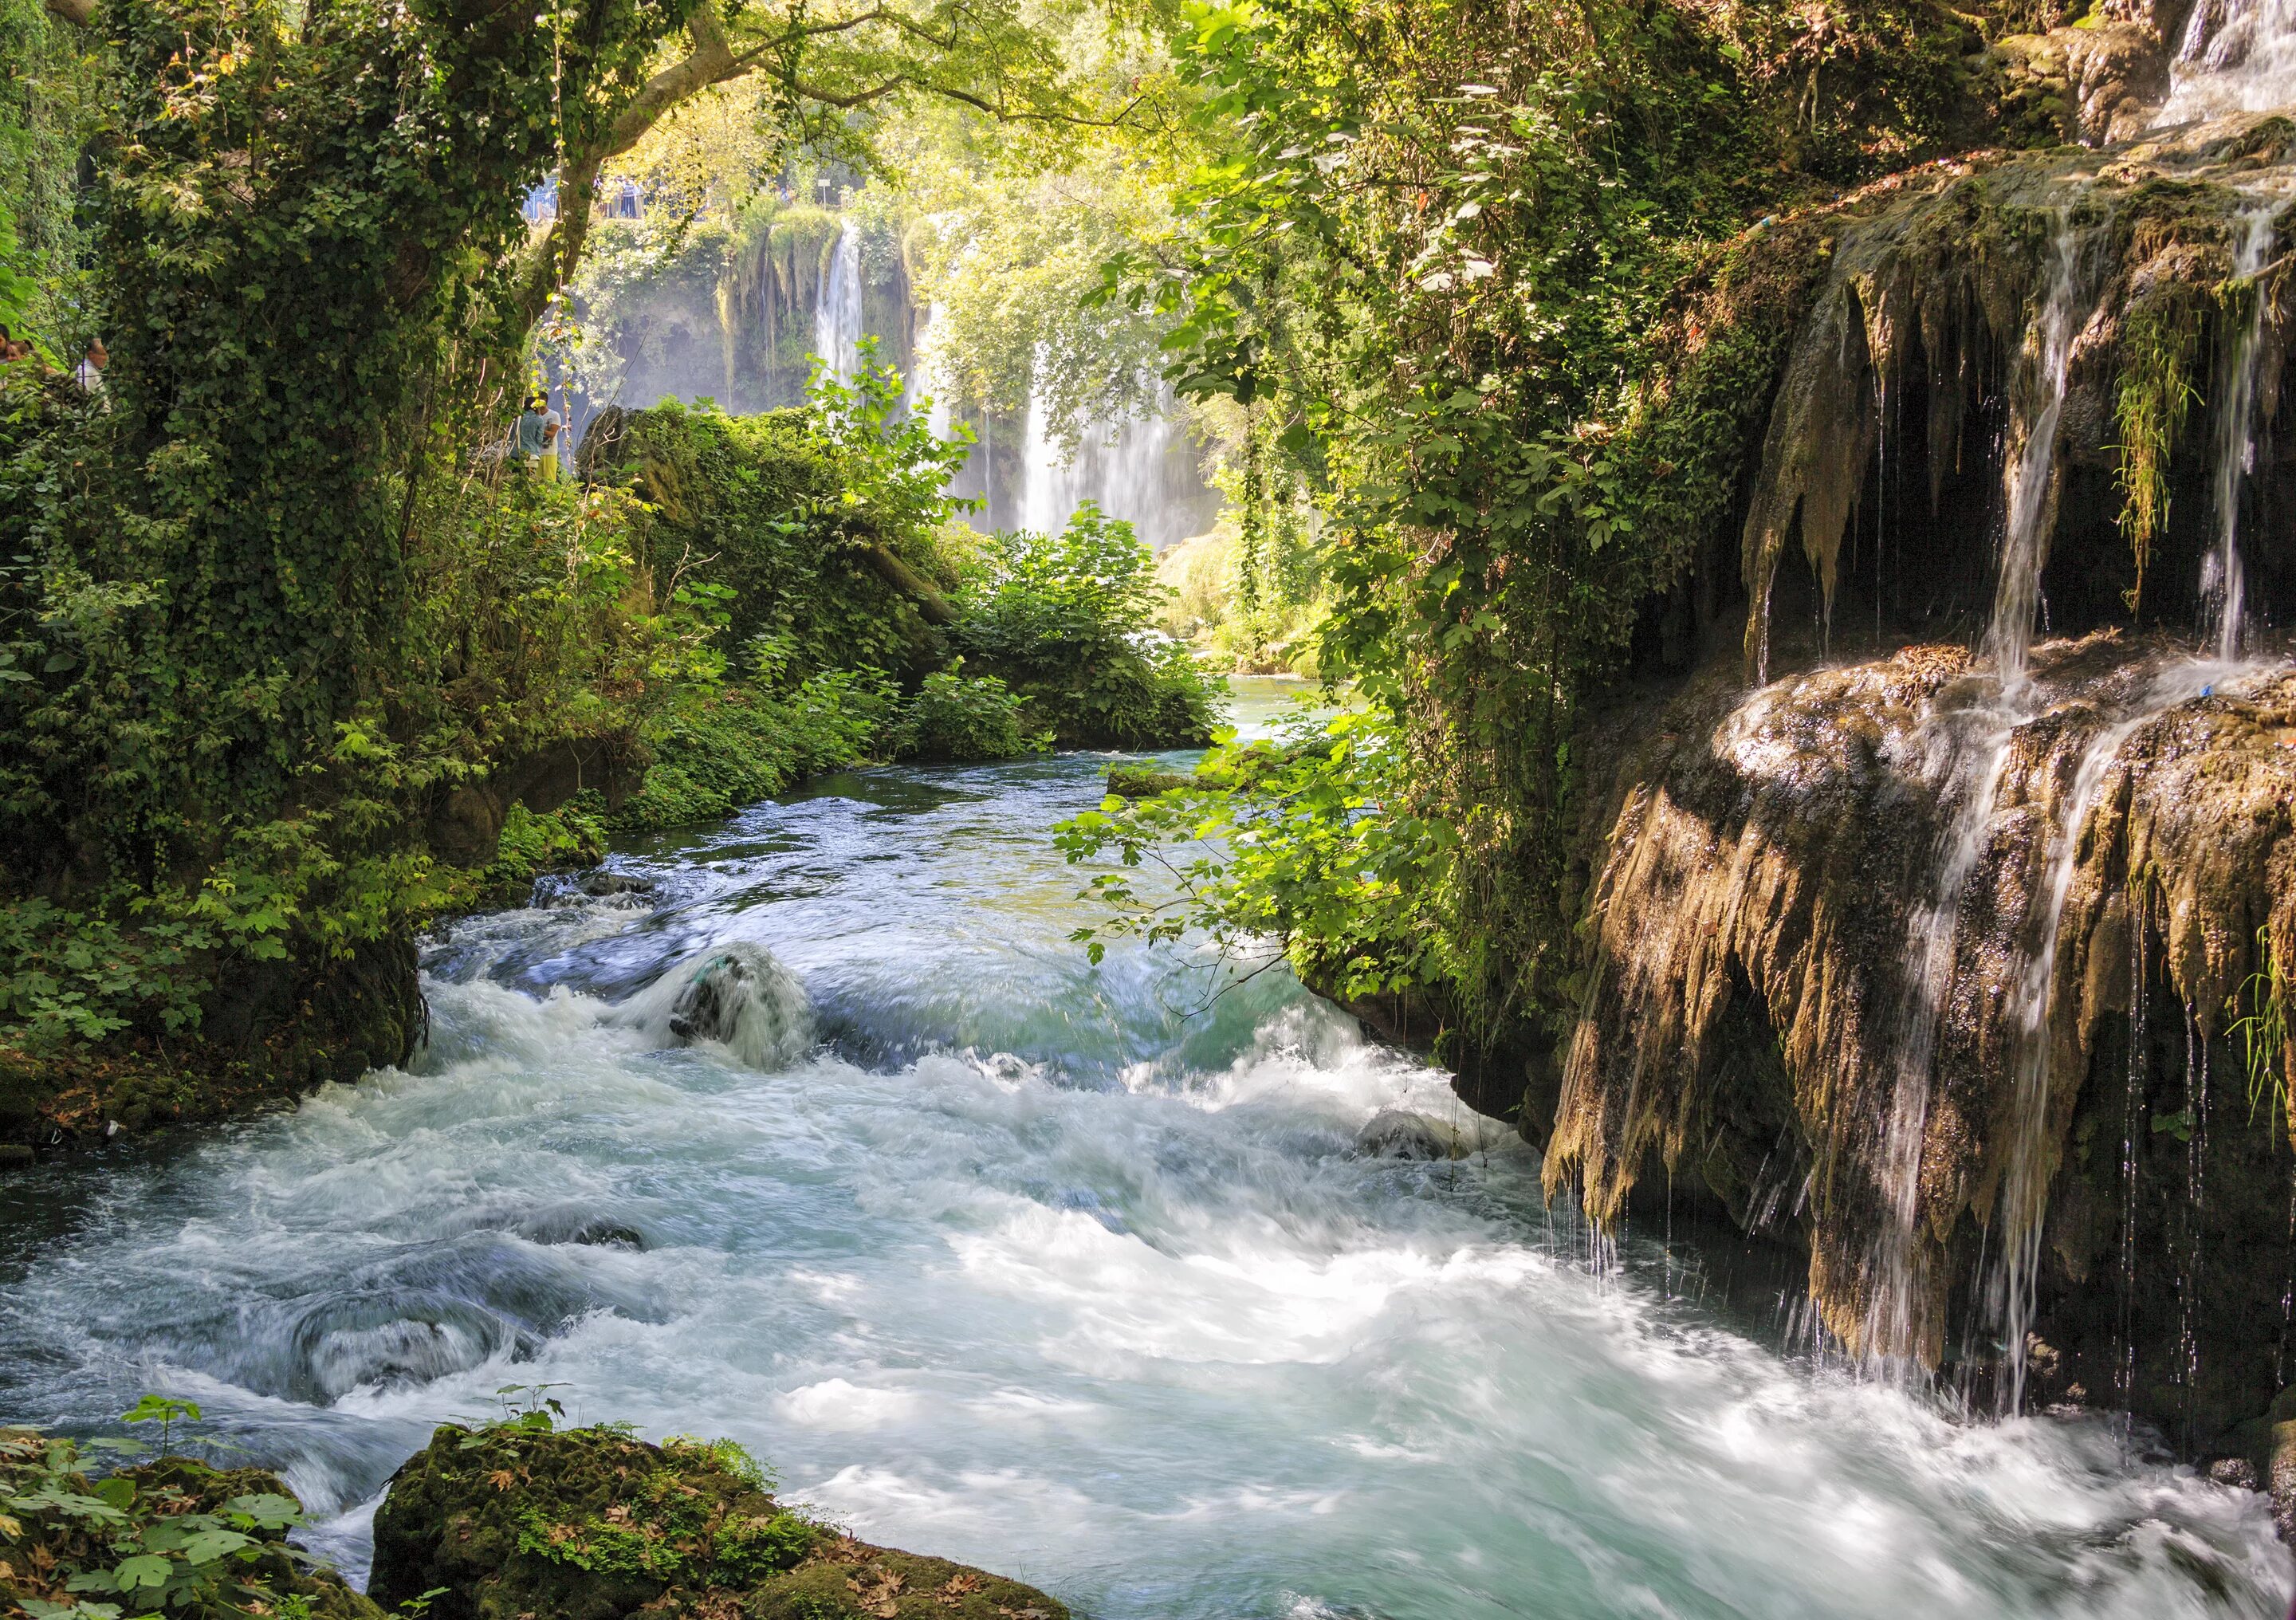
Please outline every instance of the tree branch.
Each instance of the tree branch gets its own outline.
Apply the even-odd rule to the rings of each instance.
[[[79,27],[88,27],[93,22],[94,10],[94,0],[46,0],[46,9],[61,19]]]

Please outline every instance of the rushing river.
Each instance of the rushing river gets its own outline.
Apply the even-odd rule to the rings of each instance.
[[[441,1419],[492,1412],[499,1386],[550,1384],[575,1417],[739,1438],[801,1499],[871,1538],[965,1559],[1038,1583],[1100,1620],[1499,1616],[2278,1616],[2292,1579],[2262,1502],[2161,1463],[2136,1463],[2099,1420],[1958,1428],[1905,1396],[1779,1356],[1763,1326],[1699,1301],[1697,1264],[1643,1240],[1598,1276],[1574,1222],[1541,1204],[1536,1156],[1518,1143],[1452,1165],[1360,1157],[1353,1134],[1382,1107],[1456,1113],[1441,1076],[1372,1043],[1276,970],[1226,989],[1200,955],[1116,948],[1095,971],[1066,936],[1087,914],[1046,829],[1094,798],[1102,758],[1070,757],[989,768],[880,771],[828,781],[713,830],[625,849],[613,870],[653,887],[472,920],[430,953],[432,1041],[422,1060],[281,1115],[0,1182],[0,1413],[85,1429],[156,1387],[199,1400],[214,1432],[281,1469],[323,1519],[314,1544],[357,1571],[383,1481]],[[668,1000],[701,962],[731,953],[751,970],[742,1049],[673,1043]]]

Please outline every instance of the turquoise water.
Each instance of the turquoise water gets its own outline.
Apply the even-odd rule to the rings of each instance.
[[[740,1438],[800,1498],[872,1538],[977,1562],[1036,1583],[1101,1620],[1218,1617],[2276,1616],[2292,1576],[2260,1500],[2139,1461],[2100,1420],[1959,1428],[1902,1395],[1786,1358],[1697,1298],[1695,1257],[1634,1241],[1599,1275],[1570,1217],[1541,1203],[1536,1155],[1518,1144],[1453,1165],[1360,1158],[1353,1133],[1382,1107],[1456,1111],[1441,1076],[1373,1043],[1276,970],[1235,987],[1196,953],[1115,949],[1098,971],[1065,937],[1087,914],[1046,829],[1095,798],[1100,757],[1078,756],[991,768],[882,771],[830,781],[715,829],[622,851],[613,867],[653,888],[474,920],[429,952],[433,1040],[418,1061],[265,1119],[0,1182],[0,1411],[67,1426],[95,1424],[152,1387],[198,1399],[226,1437],[282,1470],[324,1518],[315,1544],[356,1571],[382,1482],[442,1418],[489,1412],[499,1385],[547,1383],[578,1417]],[[730,954],[750,970],[734,1043],[678,1044],[668,1020],[698,968]]]

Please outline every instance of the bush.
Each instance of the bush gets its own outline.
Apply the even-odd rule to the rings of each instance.
[[[9,1558],[0,1563],[0,1608],[43,1620],[116,1620],[120,1614],[170,1614],[191,1620],[224,1620],[244,1614],[300,1615],[310,1620],[381,1620],[381,1610],[327,1570],[301,1571],[284,1535],[303,1519],[299,1505],[275,1477],[254,1469],[223,1470],[176,1455],[92,1479],[90,1457],[73,1441],[19,1428],[0,1428],[0,1526],[5,1526]],[[195,1417],[197,1408],[165,1402]]]
[[[644,503],[634,550],[655,598],[665,606],[697,591],[721,603],[720,645],[730,652],[764,636],[779,642],[793,668],[804,673],[871,667],[908,676],[944,661],[933,625],[949,616],[943,593],[956,583],[944,527],[960,503],[945,494],[946,479],[969,452],[968,440],[939,441],[922,420],[898,417],[904,394],[899,374],[871,363],[849,388],[826,376],[816,382],[806,406],[740,416],[668,401],[647,412],[602,412],[586,437],[578,460],[586,479],[627,487]]]
[[[1031,732],[1026,724],[1027,700],[1012,693],[997,676],[964,676],[961,657],[951,668],[928,676],[903,710],[897,752],[903,757],[952,761],[1004,759],[1050,749],[1054,739],[1049,732]]]
[[[850,767],[871,756],[895,702],[889,681],[876,671],[836,671],[812,675],[783,696],[773,696],[765,678],[690,694],[647,730],[646,739],[656,757],[641,790],[610,819],[612,830],[635,833],[717,819],[783,791],[806,776]]]
[[[988,577],[966,595],[966,613],[950,634],[962,650],[1031,703],[1033,712],[1062,745],[1135,749],[1200,746],[1210,741],[1223,683],[1201,667],[1190,650],[1152,628],[1157,609],[1169,592],[1155,579],[1152,558],[1128,525],[1086,503],[1060,535],[999,534],[986,544]]]

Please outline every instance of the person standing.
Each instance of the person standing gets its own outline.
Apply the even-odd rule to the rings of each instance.
[[[108,353],[100,337],[91,340],[85,355],[75,372],[75,380],[85,391],[93,396],[102,396],[105,390],[103,374],[108,364]]]
[[[517,454],[528,459],[538,476],[545,481],[555,480],[559,471],[556,442],[563,425],[562,416],[550,407],[546,394],[537,393],[529,397],[514,430],[514,442]]]

